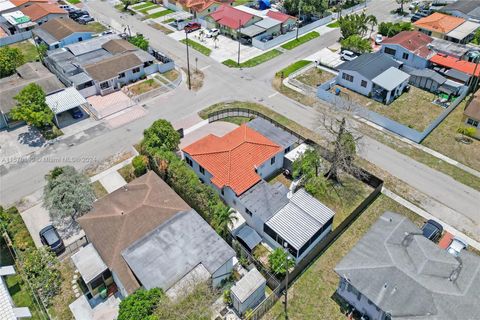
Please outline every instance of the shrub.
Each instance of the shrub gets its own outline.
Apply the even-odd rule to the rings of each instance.
[[[8,209],[4,209],[0,205],[0,225],[4,228],[11,239],[14,246],[17,249],[24,251],[30,248],[35,248],[33,240],[28,230],[25,225],[23,220],[16,207],[12,207]]]
[[[285,250],[281,248],[276,248],[268,257],[268,259],[271,271],[275,274],[281,276],[285,275],[287,270],[286,266],[287,266],[288,263],[288,268],[294,267],[295,263],[292,259],[289,258],[287,259],[288,256]]]
[[[223,296],[223,302],[228,305],[231,305],[232,303],[231,295],[231,291],[230,289],[226,289],[225,291],[224,289]]]
[[[457,129],[457,132],[463,135],[470,137],[474,137],[476,133],[476,128],[472,127],[464,126],[462,126]]]
[[[148,165],[148,158],[144,155],[139,155],[135,157],[134,157],[132,161],[132,164],[134,169],[134,173],[136,177],[138,177],[146,173]]]
[[[119,309],[118,320],[126,320],[149,319],[153,314],[157,305],[161,299],[164,295],[163,290],[156,288],[148,290],[140,289],[130,295],[120,302]]]

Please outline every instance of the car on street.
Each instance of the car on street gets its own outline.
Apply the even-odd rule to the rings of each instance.
[[[428,14],[423,12],[419,12],[415,14],[414,14],[411,19],[411,22],[415,22],[421,19],[422,18],[429,16],[428,15]]]
[[[340,55],[340,58],[345,61],[351,61],[357,58],[359,56],[357,55],[351,51],[347,50],[343,50]]]
[[[465,250],[468,246],[467,242],[464,240],[458,237],[454,237],[447,250],[449,253],[457,257],[464,248]]]
[[[190,33],[197,30],[201,29],[201,24],[194,22],[190,22],[192,23],[188,23],[184,28],[185,32]]]
[[[205,36],[208,38],[214,37],[218,35],[219,35],[219,30],[215,28],[211,28],[213,29],[207,29],[205,32]]]
[[[79,119],[83,117],[83,113],[81,109],[79,107],[75,107],[75,108],[69,110],[70,115],[71,113],[72,118],[77,119]]]
[[[92,17],[88,15],[84,15],[84,16],[79,17],[77,20],[78,23],[83,24],[88,24],[90,22],[94,21],[94,17],[93,19]]]
[[[63,241],[58,233],[56,229],[53,225],[49,225],[45,227],[39,232],[39,234],[42,244],[47,246],[57,255],[59,255],[65,251],[65,246]]]
[[[377,34],[375,37],[375,43],[377,44],[381,44],[383,40],[383,36],[381,34]]]
[[[423,225],[422,230],[423,236],[428,239],[435,242],[439,239],[442,234],[443,230],[443,226],[434,220],[430,219]]]

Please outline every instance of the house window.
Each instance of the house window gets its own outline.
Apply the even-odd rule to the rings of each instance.
[[[251,217],[252,216],[252,212],[246,208],[246,213]]]
[[[221,194],[224,195],[224,188],[221,189]]]
[[[360,301],[361,299],[361,292],[359,291],[357,291],[357,300]]]
[[[475,127],[478,127],[479,123],[479,121],[469,118],[468,117],[467,124],[468,124]]]
[[[203,167],[199,165],[199,170],[201,174],[205,175],[205,171]]]
[[[188,165],[192,167],[193,167],[193,162],[189,157],[185,157],[185,160]]]
[[[120,79],[125,77],[125,72],[121,72],[123,73],[120,73],[118,77],[120,78]]]
[[[271,158],[271,162],[270,160],[271,165],[275,164],[276,158],[277,157],[275,157]]]
[[[140,72],[140,68],[138,67],[131,70],[133,71],[131,72],[135,73],[139,73]]]
[[[409,54],[407,53],[403,53],[402,57],[404,60],[408,60],[409,56]]]
[[[290,151],[291,147],[290,146],[286,148],[284,152],[286,154]]]
[[[83,39],[84,38],[80,37],[78,39],[79,42],[83,41]]]
[[[146,61],[148,62],[144,62],[143,67],[146,68],[153,64],[153,61]]]
[[[387,54],[394,55],[396,54],[396,50],[391,48],[385,47],[384,52],[385,53]]]
[[[361,82],[361,86],[366,88],[367,86],[367,81],[363,80]]]
[[[102,82],[100,85],[100,88],[103,90],[109,88],[110,86],[109,82],[108,81],[104,81],[106,82]]]
[[[347,81],[352,82],[353,82],[354,77],[351,75],[344,73],[342,73],[342,78]]]

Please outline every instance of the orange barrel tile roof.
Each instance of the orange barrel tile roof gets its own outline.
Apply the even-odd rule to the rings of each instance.
[[[452,69],[463,72],[472,76],[475,70],[475,76],[480,76],[480,66],[476,68],[476,64],[472,62],[461,60],[451,56],[446,56],[441,54],[437,54],[431,58],[430,62]]]
[[[415,22],[414,25],[420,28],[436,32],[447,33],[453,30],[465,22],[465,19],[460,18],[440,13],[436,12]]]
[[[41,3],[36,3],[20,10],[33,21],[35,21],[49,14],[67,14],[67,12],[59,7],[55,4]]]

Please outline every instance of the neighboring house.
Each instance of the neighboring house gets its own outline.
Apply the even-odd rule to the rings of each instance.
[[[18,10],[16,6],[11,1],[7,0],[3,0],[1,1],[0,2],[0,15]]]
[[[235,39],[237,39],[239,35],[240,29],[244,29],[262,20],[262,18],[230,6],[223,3],[216,11],[206,16],[205,19],[209,28],[218,28],[222,34],[229,36]]]
[[[16,307],[8,289],[7,281],[3,278],[9,276],[16,274],[15,270],[13,266],[0,266],[0,318],[3,320],[12,320],[23,319],[32,317],[31,313],[28,307]],[[16,293],[18,289],[17,289],[15,284],[12,288]]]
[[[297,18],[278,11],[269,10],[266,15],[268,17],[275,20],[280,21],[281,25],[280,28],[280,32],[283,34],[294,29],[296,27],[297,19]]]
[[[476,128],[476,131],[474,136],[478,139],[480,139],[480,90],[478,90],[475,94],[472,100],[469,104],[464,111],[464,113],[463,122],[467,125]]]
[[[121,39],[116,35],[107,35],[98,37],[79,43],[70,44],[62,48],[49,51],[45,60],[46,65],[57,75],[60,80],[68,86],[74,86],[85,97],[99,94],[104,95],[119,90],[122,86],[136,81],[156,72],[166,72],[174,67],[173,62],[163,63],[156,60],[151,54],[136,47],[125,40]]]
[[[91,39],[94,33],[86,25],[82,25],[67,17],[68,18],[50,20],[39,27],[34,29],[33,32],[35,39],[37,43],[43,43],[47,45],[49,50],[63,47],[67,45]]]
[[[211,281],[216,286],[222,280],[229,277],[233,267],[234,252],[222,238],[161,179],[152,171],[134,180],[123,187],[96,201],[91,211],[77,220],[101,259],[108,268],[117,287],[124,297],[142,287],[147,288],[160,287],[170,296],[174,297],[192,287],[193,283],[200,281]],[[101,275],[105,271],[99,268]]]
[[[186,161],[204,183],[212,186],[229,206],[235,208],[242,216],[248,225],[235,232],[237,238],[248,250],[252,250],[263,238],[272,247],[282,247],[287,241],[289,251],[298,263],[315,244],[319,242],[331,229],[334,213],[324,205],[301,189],[294,193],[280,183],[270,184],[264,180],[284,169],[284,157],[299,141],[295,136],[261,118],[257,118],[220,137],[209,135],[186,147],[182,150]]]
[[[218,8],[224,4],[232,6],[233,4],[233,0],[217,0],[219,1],[213,0],[178,0],[173,2],[175,3],[166,6],[169,7],[175,6],[172,8],[178,10],[182,10],[193,14],[194,18],[203,18],[211,13],[215,12]],[[171,2],[168,0],[164,0],[164,2]]]
[[[436,38],[443,39],[457,43],[465,44],[471,41],[476,30],[480,28],[480,24],[457,17],[456,17],[436,12],[415,22],[414,25],[415,29],[428,35]]]
[[[446,56],[442,54],[437,54],[430,59],[430,63],[435,67],[439,67],[443,68],[452,69],[462,73],[468,75],[468,77],[472,76],[475,71],[475,76],[479,77],[480,73],[480,68],[476,68],[476,63],[471,62],[464,60],[460,60],[454,57],[450,56]]]
[[[2,15],[3,20],[4,18],[3,28],[9,35],[13,35],[19,33],[26,32],[32,30],[37,25],[35,22],[31,21],[30,17],[27,16],[22,12],[19,10],[3,14]]]
[[[11,4],[12,3],[20,10],[34,4],[43,3],[50,3],[50,0],[10,0]]]
[[[1,113],[0,118],[0,129],[17,124],[19,122],[12,121],[9,116],[11,109],[15,107],[16,103],[14,98],[27,84],[35,83],[42,87],[46,95],[62,90],[64,86],[57,78],[54,74],[53,74],[39,62],[30,62],[32,63],[27,63],[17,68],[16,74],[6,78],[0,79],[0,109]]]
[[[398,319],[451,320],[476,319],[480,313],[480,305],[478,301],[478,289],[480,285],[480,257],[465,250],[461,251],[460,256],[456,258],[433,242],[424,237],[421,230],[405,216],[386,211],[374,224],[334,269],[340,279],[336,293],[358,312],[373,320]]]
[[[231,296],[233,308],[240,314],[242,315],[249,309],[253,309],[264,299],[265,295],[266,284],[266,280],[260,272],[255,268],[253,268],[237,282],[232,286],[230,296]]]
[[[433,93],[438,93],[439,89],[448,79],[431,69],[415,69],[408,71],[410,78],[409,83],[416,87],[429,91]]]
[[[360,56],[354,60],[345,62],[337,67],[339,71],[336,82],[342,86],[386,104],[391,103],[397,97],[401,95],[409,80],[409,75],[398,69],[403,64],[395,60],[388,54],[380,53],[368,53]]]
[[[472,60],[471,56],[476,54],[479,49],[469,45],[459,44],[461,43],[455,43],[441,39],[434,39],[429,45],[430,49],[436,53],[454,57],[461,60],[465,60],[470,61]]]
[[[480,21],[480,6],[478,1],[472,0],[459,0],[455,2],[447,5],[442,8],[441,11],[451,15],[469,20],[476,21]]]
[[[30,17],[31,20],[39,25],[41,25],[46,22],[55,19],[64,19],[68,18],[68,13],[64,10],[59,7],[55,4],[36,3],[21,10],[26,16]]]
[[[381,52],[391,55],[397,60],[403,62],[405,65],[420,69],[427,68],[429,64],[429,58],[436,54],[430,48],[429,46],[433,39],[425,34],[418,31],[403,31],[392,37],[384,39],[382,43],[382,47]]]

